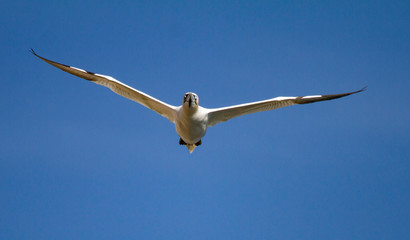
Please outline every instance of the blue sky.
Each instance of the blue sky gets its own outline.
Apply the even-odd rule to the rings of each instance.
[[[410,5],[407,1],[93,1],[4,1],[0,8],[1,53],[0,126],[0,239],[410,239],[410,162],[409,87],[410,67]],[[348,92],[369,86],[365,92],[338,100],[281,109],[237,118],[209,129],[201,145],[190,155],[186,148],[178,145],[178,137],[172,124],[155,113],[104,88],[63,72],[37,59],[28,52],[33,47],[40,55],[63,63],[110,76],[173,105],[179,105],[185,92],[192,91],[198,94],[203,107],[219,107],[277,97]]]

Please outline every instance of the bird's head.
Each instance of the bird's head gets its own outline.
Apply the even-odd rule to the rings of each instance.
[[[198,107],[199,99],[196,93],[189,92],[185,94],[183,98],[183,106],[190,108],[196,108]]]

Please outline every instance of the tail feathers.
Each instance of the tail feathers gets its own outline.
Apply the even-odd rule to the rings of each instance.
[[[201,145],[201,141],[200,139],[197,143],[193,144],[188,144],[181,138],[180,137],[179,144],[181,145],[185,145],[188,149],[191,154],[192,154],[192,153],[197,146]]]
[[[186,146],[189,150],[190,154],[192,154],[192,153],[196,147],[196,145],[192,144],[187,144]]]

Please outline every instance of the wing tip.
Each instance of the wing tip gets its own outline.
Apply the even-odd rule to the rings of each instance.
[[[353,93],[357,93],[367,90],[368,85],[367,87],[367,85],[365,86],[359,90]]]
[[[38,57],[38,56],[34,50],[33,48],[29,48],[31,49],[29,51],[34,55]]]

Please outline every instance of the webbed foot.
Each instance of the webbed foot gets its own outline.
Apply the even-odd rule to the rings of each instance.
[[[179,143],[181,145],[187,145],[187,143],[186,143],[181,139],[183,138],[180,138]]]

